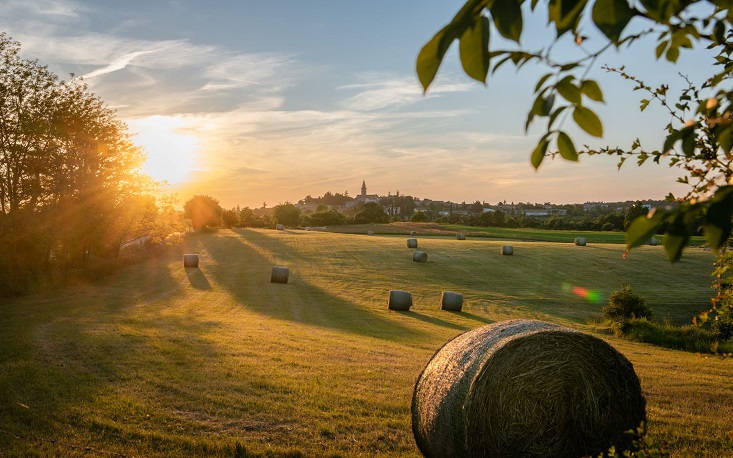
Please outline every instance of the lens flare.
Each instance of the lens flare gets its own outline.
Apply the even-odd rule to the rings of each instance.
[[[588,289],[580,286],[572,285],[568,283],[563,283],[562,288],[563,292],[576,295],[577,296],[586,299],[589,303],[597,304],[602,302],[602,296],[600,292],[596,290]]]

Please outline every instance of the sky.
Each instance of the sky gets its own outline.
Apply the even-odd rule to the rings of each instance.
[[[37,60],[64,79],[80,76],[117,114],[149,156],[144,170],[158,180],[167,180],[162,191],[176,194],[181,203],[197,193],[216,197],[224,208],[272,206],[330,192],[357,195],[364,179],[371,194],[401,193],[434,200],[500,202],[574,203],[664,198],[669,192],[683,195],[687,188],[675,182],[680,171],[651,163],[639,168],[631,163],[617,170],[615,158],[582,157],[580,163],[549,159],[535,172],[528,159],[544,128],[540,124],[524,129],[536,81],[547,69],[529,65],[519,71],[506,64],[485,85],[469,79],[460,69],[456,43],[448,54],[435,82],[424,95],[414,69],[419,48],[452,18],[464,2],[453,0],[237,0],[123,0],[3,0],[0,4],[0,30],[21,43],[23,57]],[[654,42],[640,42],[632,49],[612,50],[598,60],[587,77],[600,81],[607,103],[590,105],[604,120],[604,139],[593,139],[567,125],[577,145],[628,147],[636,137],[649,149],[661,149],[668,115],[658,108],[639,112],[640,94],[627,82],[602,70],[601,65],[624,66],[653,86],[669,83],[673,90],[682,84],[680,72],[699,82],[711,64],[703,52],[685,53],[675,66],[654,59]],[[535,15],[525,22],[523,42],[532,51],[547,46],[554,36],[543,17]],[[558,56],[576,57],[577,47],[560,42]],[[595,32],[586,25],[587,46],[597,43]]]

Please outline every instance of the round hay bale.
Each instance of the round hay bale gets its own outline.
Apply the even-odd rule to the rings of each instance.
[[[504,255],[513,255],[513,246],[505,245],[501,247],[501,254]]]
[[[462,294],[449,291],[444,291],[441,295],[441,310],[460,312],[462,310],[463,300],[463,296]]]
[[[466,238],[465,234],[461,233],[460,233],[456,235],[456,239],[459,240],[465,240]]]
[[[586,244],[587,242],[585,237],[578,237],[574,239],[574,242],[576,246],[586,246]]]
[[[534,320],[515,320],[496,323],[469,331],[454,338],[437,351],[418,377],[412,398],[412,428],[419,449],[427,457],[554,457],[597,456],[612,446],[627,447],[631,438],[623,432],[636,428],[646,419],[645,404],[639,381],[631,363],[620,353],[603,340],[568,328]]]
[[[183,258],[184,267],[198,267],[199,263],[199,255],[197,254],[185,254],[184,253]]]
[[[426,252],[420,251],[416,251],[413,255],[413,261],[416,262],[427,262],[428,260],[428,255]]]
[[[272,268],[271,278],[271,282],[278,283],[287,283],[289,275],[289,268],[276,266]]]
[[[661,243],[660,242],[656,237],[652,237],[649,242],[649,245],[653,246],[657,246]]]
[[[412,239],[407,239],[407,247],[410,248],[417,248],[418,246],[418,244],[417,239],[411,238]]]
[[[388,307],[390,310],[407,311],[412,305],[412,298],[411,293],[406,291],[400,290],[389,290],[389,300]]]
[[[369,231],[368,230],[367,235],[374,235],[374,232],[373,231]]]
[[[416,235],[416,231],[410,231],[409,235],[413,236]]]
[[[284,225],[280,224],[277,224],[276,226],[276,230],[282,231],[283,229],[284,231]]]

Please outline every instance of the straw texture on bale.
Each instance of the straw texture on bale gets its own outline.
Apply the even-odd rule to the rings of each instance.
[[[418,246],[418,244],[417,239],[411,238],[412,239],[407,239],[407,247],[410,248],[417,248]]]
[[[198,267],[199,263],[199,255],[197,254],[184,254],[183,258],[184,266],[185,267]]]
[[[426,252],[420,251],[416,251],[413,255],[413,261],[416,262],[427,262],[428,260],[428,255]]]
[[[448,311],[461,311],[463,303],[463,296],[462,294],[449,291],[444,291],[441,295],[441,309]]]
[[[280,230],[280,231],[284,230],[284,225],[281,224],[277,224],[276,226],[276,230]]]
[[[635,428],[646,419],[645,402],[638,378],[631,363],[605,341],[581,332],[544,322],[529,320],[515,320],[496,323],[469,331],[454,338],[437,351],[417,379],[412,398],[412,428],[419,449],[427,457],[566,457],[596,456],[611,446],[628,447],[629,436],[623,432]]]
[[[400,290],[389,290],[389,300],[388,307],[390,310],[407,311],[412,305],[412,298],[411,293],[406,291]]]
[[[289,269],[285,267],[276,266],[272,268],[271,278],[271,282],[276,283],[287,283],[289,275]]]
[[[587,240],[586,242],[586,238],[582,237],[578,237],[574,239],[574,242],[576,246],[586,246]]]
[[[461,233],[459,233],[459,235],[458,233],[456,237],[457,239],[458,240],[465,240],[466,238],[465,234]]]
[[[501,247],[501,254],[504,255],[513,255],[513,246],[505,245]]]

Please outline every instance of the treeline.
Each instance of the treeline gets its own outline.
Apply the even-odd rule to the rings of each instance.
[[[39,63],[20,58],[20,44],[0,32],[0,295],[22,293],[41,282],[63,280],[71,271],[98,274],[118,258],[125,242],[144,235],[149,242],[181,229],[179,215],[170,202],[161,203],[147,193],[155,184],[140,172],[146,154],[133,142],[125,124],[116,119],[115,112],[89,90],[80,78],[63,81]]]

